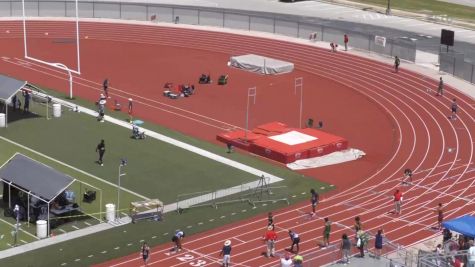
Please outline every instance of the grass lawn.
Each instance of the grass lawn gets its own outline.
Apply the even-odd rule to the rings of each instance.
[[[152,198],[159,198],[166,203],[176,202],[177,193],[184,193],[219,189],[241,184],[245,182],[257,180],[257,177],[154,139],[136,140],[129,138],[131,131],[109,123],[99,123],[93,118],[84,114],[66,111],[61,118],[47,120],[43,117],[44,107],[34,105],[40,116],[20,117],[10,123],[8,129],[0,129],[0,135],[86,172],[115,184],[117,179],[119,159],[126,156],[129,164],[124,168],[127,175],[122,177],[122,186],[134,192]],[[117,227],[113,229],[0,260],[0,266],[59,266],[65,262],[69,266],[85,266],[138,251],[140,240],[146,240],[152,245],[171,241],[168,235],[176,229],[185,229],[188,234],[197,233],[282,207],[288,206],[285,202],[268,203],[264,205],[259,202],[254,209],[247,202],[221,205],[218,209],[205,207],[187,210],[183,214],[167,213],[163,222],[143,222]],[[145,122],[145,127],[176,139],[284,178],[277,186],[287,186],[287,190],[280,193],[289,197],[291,204],[307,200],[309,187],[324,191],[331,190],[330,186],[277,165],[267,163],[246,154],[235,153],[227,154],[222,146],[204,142],[160,126]],[[40,156],[7,142],[0,141],[0,162],[7,160],[14,152],[20,152],[40,160]],[[97,158],[95,147],[101,138],[106,140],[107,149],[105,157],[105,166],[101,167],[94,162]],[[51,160],[41,159],[45,163],[80,179],[81,174]],[[116,189],[107,188],[104,197],[109,194],[108,201],[115,203]],[[93,104],[77,98],[75,103],[93,108]],[[111,115],[121,119],[128,118],[125,113],[112,113]],[[120,200],[124,205],[137,196],[130,195],[128,199]],[[222,177],[232,177],[232,179],[222,179]],[[184,158],[188,164],[183,164]]]
[[[420,13],[432,15],[446,15],[451,18],[455,18],[475,22],[475,7],[471,7],[448,3],[446,2],[434,0],[391,0],[391,8],[396,9],[408,11],[416,13]],[[356,2],[370,4],[385,7],[387,7],[388,0],[350,0]]]

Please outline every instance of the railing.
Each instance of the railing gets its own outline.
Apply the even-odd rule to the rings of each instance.
[[[349,45],[353,48],[390,56],[399,56],[399,58],[414,62],[416,57],[417,41],[406,38],[386,38],[385,46],[375,43],[375,35],[362,32],[349,30],[335,26],[332,21],[293,15],[250,11],[246,10],[235,10],[213,7],[181,6],[160,4],[133,2],[118,2],[104,0],[100,1],[79,1],[79,16],[83,18],[102,18],[145,21],[153,21],[218,27],[271,33],[293,37],[308,39],[311,34],[317,33],[317,40],[343,44],[343,35],[348,34],[350,38]],[[75,17],[75,2],[62,0],[34,0],[25,0],[25,11],[27,16],[36,17]],[[22,16],[22,2],[18,0],[0,0],[0,18],[9,16],[18,17]]]

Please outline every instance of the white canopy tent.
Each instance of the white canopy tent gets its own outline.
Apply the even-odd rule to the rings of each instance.
[[[21,81],[7,76],[0,74],[0,102],[3,102],[5,105],[5,127],[7,127],[8,117],[8,106],[11,102],[12,97],[28,83],[25,81]]]

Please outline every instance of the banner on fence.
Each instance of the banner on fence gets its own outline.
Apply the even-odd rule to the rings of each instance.
[[[380,46],[385,47],[386,41],[386,37],[379,36],[375,36],[375,44]]]

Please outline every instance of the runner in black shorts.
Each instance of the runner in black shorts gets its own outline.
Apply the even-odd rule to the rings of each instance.
[[[144,242],[141,248],[141,253],[144,263],[145,266],[148,266],[148,262],[150,253],[150,249],[147,243],[145,242]]]
[[[451,105],[451,109],[452,113],[450,118],[453,120],[456,120],[457,118],[457,112],[458,106],[455,98],[454,98],[452,103]]]
[[[312,211],[311,215],[314,216],[316,211],[316,206],[318,205],[319,199],[319,194],[313,189],[310,190],[311,196]]]

